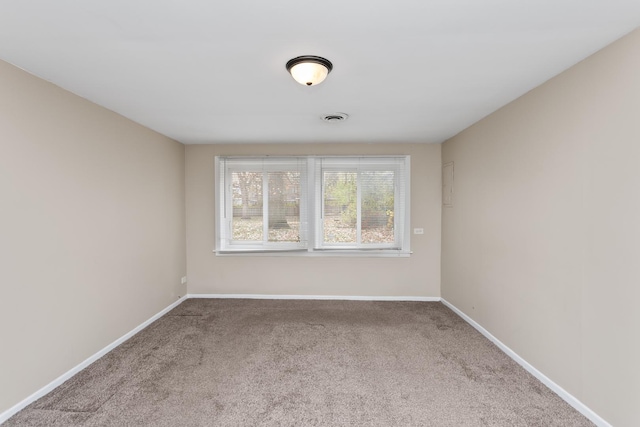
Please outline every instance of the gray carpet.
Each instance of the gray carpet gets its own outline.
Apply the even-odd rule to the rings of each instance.
[[[85,370],[7,421],[5,426],[386,426],[588,426],[592,424],[441,303],[389,302],[236,300],[189,300],[185,302]]]

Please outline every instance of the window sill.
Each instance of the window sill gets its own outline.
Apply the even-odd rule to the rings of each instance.
[[[413,252],[408,251],[390,250],[318,250],[314,251],[302,250],[266,251],[262,250],[233,250],[217,251],[212,251],[218,256],[225,257],[229,256],[233,257],[238,256],[249,256],[253,257],[257,256],[278,257],[360,257],[375,258],[384,257],[399,258],[410,257]]]

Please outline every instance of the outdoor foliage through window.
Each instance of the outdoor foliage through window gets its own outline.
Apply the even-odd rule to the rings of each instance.
[[[324,192],[324,209],[323,216],[324,242],[332,244],[351,243],[394,243],[394,171],[378,171],[362,172],[359,177],[358,172],[340,172],[328,171],[323,174]],[[358,188],[361,193],[360,204],[358,200]]]
[[[267,221],[268,242],[300,242],[300,173],[288,171],[272,172],[244,172],[232,172],[233,213],[232,218],[232,240],[249,242],[262,241],[264,230],[264,214],[267,207],[268,210]],[[264,187],[268,188],[268,197],[266,207],[263,201],[263,191]],[[263,180],[267,181],[265,186]]]

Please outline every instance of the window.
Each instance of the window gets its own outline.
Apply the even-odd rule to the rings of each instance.
[[[307,161],[303,158],[216,158],[220,183],[219,194],[219,250],[231,251],[236,250],[263,250],[267,251],[282,250],[298,250],[307,248],[307,225],[306,181]]]
[[[409,240],[408,225],[409,157],[308,157],[216,157],[217,201],[218,205],[216,222],[217,238],[216,253],[269,252],[298,252],[308,254],[360,253],[405,255],[409,253]]]

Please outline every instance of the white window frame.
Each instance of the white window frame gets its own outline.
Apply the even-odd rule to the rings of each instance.
[[[286,251],[307,250],[307,243],[306,227],[301,226],[307,222],[307,204],[302,202],[306,197],[307,188],[306,177],[307,166],[305,158],[293,157],[285,158],[265,157],[261,158],[251,157],[240,157],[232,158],[216,157],[216,177],[221,178],[216,186],[219,195],[224,195],[224,199],[216,197],[219,207],[219,214],[216,221],[216,230],[217,240],[216,251],[237,252]],[[276,172],[291,171],[297,169],[300,173],[300,215],[301,231],[300,242],[268,242],[268,226],[269,210],[268,197],[269,193],[268,182],[268,172]],[[231,230],[233,214],[232,173],[241,172],[262,172],[263,236],[262,241],[247,241],[239,242],[231,240]],[[305,162],[304,166],[300,168],[299,162]]]
[[[215,254],[220,255],[236,255],[337,256],[410,256],[410,155],[402,156],[349,156],[241,157],[216,156],[215,160],[216,238]],[[324,194],[323,181],[324,171],[346,171],[351,170],[358,173],[358,181],[362,172],[378,170],[394,170],[394,242],[374,244],[325,243],[323,229]],[[266,235],[262,241],[250,242],[235,242],[230,239],[233,210],[232,195],[232,173],[239,171],[263,172],[293,170],[286,167],[295,164],[300,165],[300,242],[269,242]],[[263,223],[267,224],[268,214],[268,184],[265,172],[263,178]],[[357,184],[358,202],[358,242],[361,236],[361,186]]]
[[[324,157],[316,164],[315,194],[320,196],[320,203],[317,203],[315,215],[317,227],[317,232],[315,240],[316,250],[377,250],[381,249],[396,250],[402,250],[403,246],[405,222],[407,218],[403,216],[406,196],[404,187],[407,181],[404,177],[404,169],[407,163],[405,158],[373,157],[336,157],[328,158]],[[364,172],[372,171],[394,171],[394,213],[399,213],[398,217],[394,214],[394,243],[362,243],[362,192],[361,177]],[[356,186],[357,196],[356,243],[328,243],[324,241],[324,223],[323,219],[324,211],[324,172],[356,172]]]

